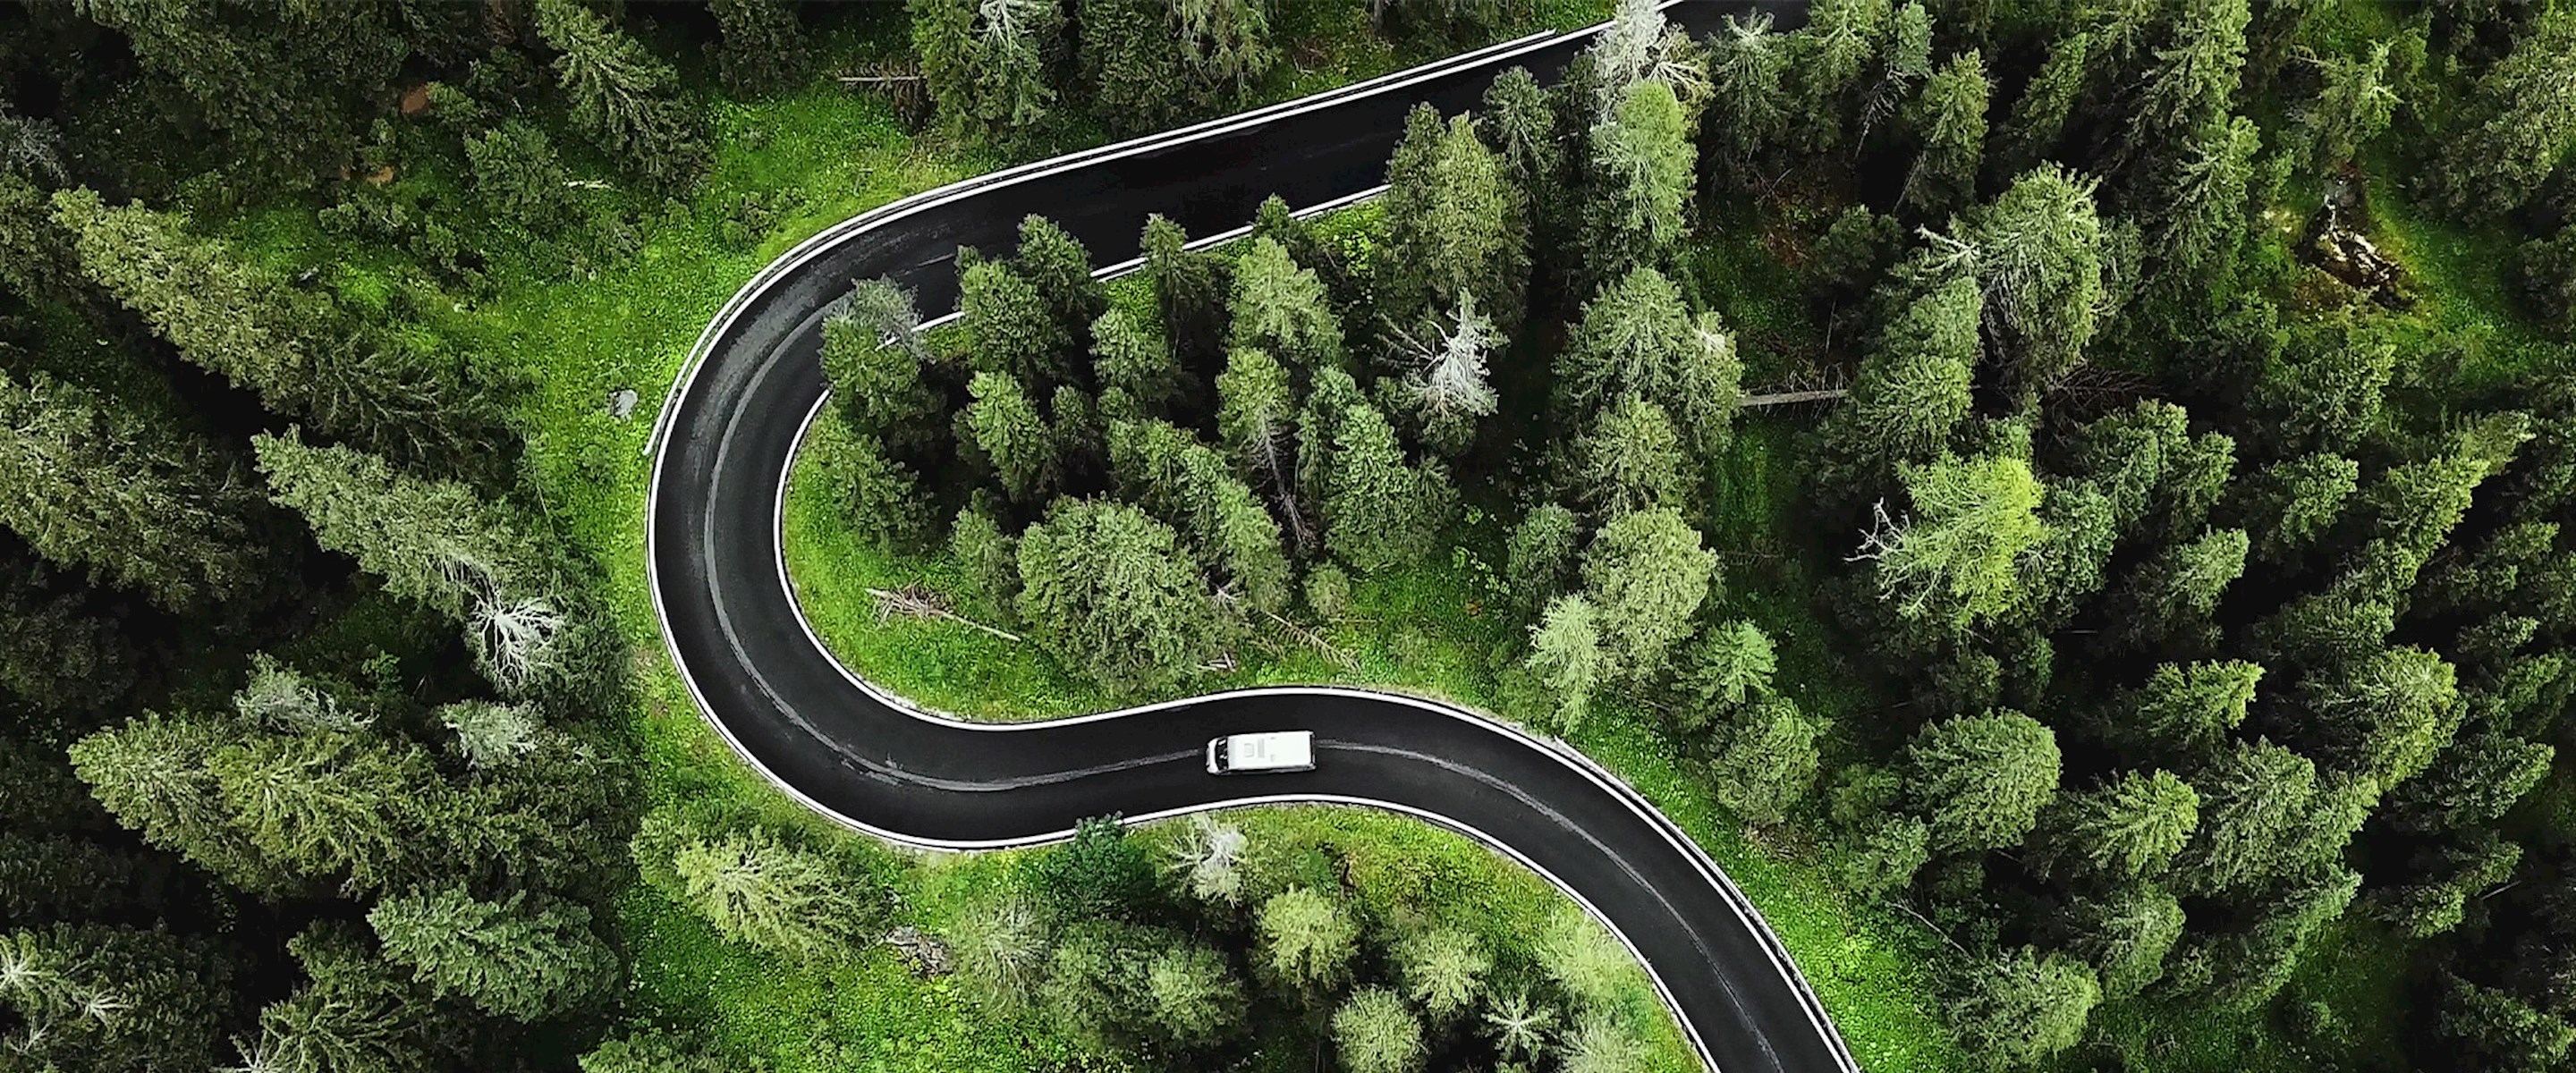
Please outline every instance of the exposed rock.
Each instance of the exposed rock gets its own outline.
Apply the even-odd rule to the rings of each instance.
[[[639,394],[633,388],[620,388],[610,393],[607,403],[608,412],[614,419],[625,420],[632,414],[639,401]]]
[[[933,977],[946,975],[953,971],[953,962],[948,946],[939,938],[910,925],[895,928],[887,934],[883,941],[900,952],[915,975],[923,977]]]

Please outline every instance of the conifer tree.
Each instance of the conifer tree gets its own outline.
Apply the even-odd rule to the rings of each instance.
[[[979,372],[1008,372],[1032,392],[1042,394],[1071,379],[1073,337],[1037,284],[1010,264],[977,259],[961,270],[959,306],[971,366]]]
[[[2321,759],[2374,778],[2383,786],[2394,786],[2418,774],[2448,742],[2461,716],[2454,668],[2435,653],[2416,648],[2388,649],[2300,684],[2318,746],[2312,751]]]
[[[1973,273],[1983,290],[1986,331],[2010,371],[2016,389],[2028,394],[2043,390],[2080,364],[2094,333],[2104,295],[2102,259],[2103,229],[2092,202],[2094,183],[2049,164],[2022,175],[1994,202],[1971,210],[1951,236],[1934,236],[1933,264]]]
[[[1754,167],[1779,144],[1792,104],[1783,79],[1792,62],[1792,48],[1771,31],[1772,19],[1768,11],[1729,17],[1710,42],[1711,104],[1703,110],[1702,143],[1739,188],[1749,185]]]
[[[2184,273],[2227,263],[2227,256],[2242,240],[2250,224],[2247,216],[2248,188],[2261,140],[2253,120],[2239,116],[2215,120],[2193,134],[2172,165],[2157,204],[2150,240],[2169,265]]]
[[[1741,367],[1733,338],[1713,312],[1693,317],[1683,304],[1677,285],[1653,268],[1640,268],[1603,287],[1583,308],[1582,316],[1566,347],[1555,360],[1559,412],[1570,417],[1593,413],[1627,395],[1636,395],[1663,406],[1694,451],[1705,454],[1721,446],[1740,396]]]
[[[1054,656],[1108,689],[1136,692],[1158,689],[1192,675],[1215,650],[1216,624],[1206,579],[1180,551],[1174,531],[1131,506],[1103,501],[1059,501],[1043,522],[1031,526],[1018,542],[1018,559],[1022,588],[1017,598],[1018,612]]]
[[[1118,133],[1139,133],[1171,127],[1194,107],[1191,81],[1181,50],[1174,48],[1173,5],[1165,0],[1086,0],[1080,5],[1078,54],[1082,79],[1089,91],[1092,111]]]
[[[1627,88],[1611,115],[1591,132],[1583,217],[1584,266],[1590,279],[1607,281],[1636,268],[1658,266],[1668,261],[1688,229],[1687,208],[1695,182],[1696,151],[1684,108],[1668,84],[1645,80]]]
[[[2309,818],[2317,797],[2316,767],[2306,758],[2267,741],[2237,742],[2202,774],[2195,775],[2195,787],[2201,796],[2200,823],[2174,870],[2172,882],[2177,894],[2200,895],[2247,889],[2302,865],[2297,849],[2301,827]]]
[[[1220,951],[1207,945],[1191,943],[1163,948],[1153,954],[1144,969],[1144,990],[1154,1025],[1163,1036],[1179,1048],[1212,1045],[1242,1022],[1245,999],[1240,982]]]
[[[1952,1024],[1966,1050],[2000,1067],[2030,1066],[2080,1042],[2091,1012],[2101,999],[2101,990],[2090,969],[2058,954],[2043,954],[2025,946],[2015,952],[1985,960],[1968,969],[1951,1013]]]
[[[395,471],[381,459],[343,446],[314,447],[291,435],[254,438],[259,463],[276,501],[303,514],[322,548],[351,555],[393,594],[432,607],[463,623],[482,669],[503,689],[519,693],[558,680],[577,684],[600,669],[586,662],[599,656],[575,643],[592,625],[584,608],[572,604],[542,544],[513,511],[456,482],[424,479]]]
[[[1226,370],[1216,378],[1219,398],[1218,427],[1220,438],[1250,482],[1268,495],[1272,508],[1302,554],[1317,543],[1307,505],[1301,502],[1298,427],[1295,403],[1287,371],[1261,349],[1237,349],[1230,352]]]
[[[721,33],[720,43],[714,47],[720,74],[728,89],[740,95],[785,87],[805,75],[808,59],[804,33],[793,7],[782,0],[710,0],[709,6]]]
[[[465,137],[464,147],[476,194],[490,216],[539,235],[562,225],[576,209],[568,190],[573,180],[544,130],[513,118],[489,130]]]
[[[1394,333],[1400,354],[1415,366],[1402,385],[1427,447],[1452,458],[1464,453],[1475,441],[1477,420],[1493,415],[1500,403],[1499,394],[1487,377],[1488,354],[1505,341],[1503,333],[1478,309],[1471,294],[1461,290],[1454,314],[1428,325],[1438,334],[1425,342],[1399,330]]]
[[[2153,52],[2153,59],[2127,108],[2127,130],[2116,154],[2121,158],[2169,158],[2177,154],[2190,133],[2223,122],[2245,61],[2247,26],[2252,16],[2247,0],[2189,0],[2178,7],[2168,45]]]
[[[1222,580],[1221,589],[1256,610],[1275,614],[1287,610],[1290,567],[1281,547],[1280,530],[1248,486],[1234,476],[1224,457],[1182,430],[1161,422],[1118,422],[1110,428],[1109,447],[1113,470],[1125,495],[1182,532],[1203,565]]]
[[[1348,564],[1364,572],[1412,564],[1430,556],[1449,516],[1455,496],[1437,463],[1421,467],[1407,465],[1391,424],[1374,408],[1363,403],[1345,407],[1338,417],[1331,442],[1333,460],[1321,506],[1326,546]]]
[[[1127,311],[1113,307],[1090,324],[1095,381],[1101,386],[1101,404],[1105,417],[1170,418],[1181,405],[1196,401],[1197,386],[1176,361],[1171,345],[1149,324],[1140,324]]]
[[[1582,567],[1585,591],[1598,610],[1602,637],[1619,677],[1643,681],[1663,669],[1669,648],[1689,634],[1691,619],[1717,586],[1717,554],[1703,548],[1701,534],[1684,520],[1679,511],[1668,507],[1622,515],[1603,526],[1585,549]]]
[[[2486,987],[2452,976],[2447,978],[2438,1019],[2440,1037],[2466,1053],[2466,1068],[2512,1073],[2534,1073],[2556,1067],[2576,1043],[2576,1028],[2558,1013],[2536,1006],[2508,990]]]
[[[1877,511],[1878,523],[1853,558],[1874,561],[1879,594],[1907,618],[1944,617],[1961,622],[2002,613],[2021,599],[2020,558],[2049,537],[2050,529],[2036,514],[2043,493],[2025,461],[2007,455],[1967,461],[1945,458],[1932,464],[1899,468],[1915,513],[1902,522],[1889,519],[1883,506]]]
[[[1503,163],[1479,138],[1477,121],[1463,114],[1444,125],[1429,105],[1420,105],[1408,119],[1406,134],[1390,161],[1385,205],[1387,240],[1378,262],[1385,277],[1378,292],[1381,314],[1400,326],[1411,325],[1453,301],[1469,302],[1490,315],[1507,331],[1519,321],[1527,267],[1526,205],[1508,182]]]
[[[1015,266],[1039,293],[1066,338],[1085,341],[1089,325],[1108,310],[1108,295],[1093,275],[1089,250],[1058,225],[1044,217],[1032,214],[1021,220]]]
[[[2528,201],[2550,174],[2571,135],[2576,135],[2576,12],[2554,9],[2540,14],[2508,55],[2483,73],[2477,82],[2478,113],[2485,117],[2474,127],[2443,140],[2440,162],[2427,181],[2457,212],[2474,217],[2500,216]]]
[[[218,749],[206,760],[214,788],[232,823],[262,856],[314,882],[342,879],[354,889],[381,889],[419,876],[434,837],[458,837],[464,830],[433,830],[434,816],[447,795],[427,753],[411,743],[320,732],[300,735],[256,735]]]
[[[1312,887],[1297,886],[1268,898],[1258,911],[1257,926],[1264,965],[1291,984],[1307,988],[1321,988],[1342,979],[1358,949],[1358,927],[1349,910],[1331,896]]]
[[[1685,473],[1686,456],[1672,422],[1661,407],[1630,394],[1601,412],[1597,425],[1576,444],[1582,486],[1597,516],[1607,518],[1661,506],[1685,506],[1694,482]]]
[[[962,428],[971,435],[974,447],[989,464],[1014,502],[1025,504],[1043,502],[1061,480],[1062,464],[1055,439],[1029,396],[1013,376],[1005,372],[978,372],[968,387],[971,401],[960,417]]]
[[[1927,79],[1912,107],[1911,122],[1921,146],[1906,179],[1902,199],[1923,217],[1936,219],[1972,199],[1984,158],[1987,129],[1986,113],[1991,85],[1979,53],[1973,50],[1958,55]]]
[[[2052,928],[2065,934],[2065,952],[2087,963],[2096,974],[2106,1001],[2134,997],[2165,975],[2167,958],[2184,934],[2185,912],[2173,894],[2151,883],[2131,883],[2100,897],[2080,896],[2069,901]]]
[[[1236,350],[1258,348],[1292,369],[1309,370],[1340,363],[1343,353],[1342,327],[1330,304],[1324,285],[1313,269],[1299,265],[1282,244],[1266,237],[1255,238],[1234,266],[1234,285],[1230,306],[1232,320],[1230,346]]]
[[[52,211],[71,234],[85,275],[174,344],[183,358],[257,393],[268,409],[307,420],[331,435],[356,439],[377,450],[440,466],[480,457],[505,438],[495,403],[458,363],[356,330],[325,299],[288,290],[219,243],[187,234],[184,219],[133,205],[111,208],[87,190],[57,192]]]
[[[1869,62],[1877,52],[1893,9],[1888,0],[1822,0],[1809,11],[1808,25],[1793,37],[1791,68],[1796,80],[1791,114],[1797,118],[1798,140],[1807,152],[1821,154],[1837,148],[1846,136],[1853,97]]]
[[[2233,508],[2249,532],[2249,549],[2256,558],[2275,564],[2285,563],[2332,527],[2360,482],[2358,463],[2330,453],[2318,453],[2282,460],[2261,470],[2237,488]]]
[[[1484,122],[1477,128],[1490,144],[1518,205],[1522,206],[1531,231],[1540,233],[1555,216],[1565,183],[1565,153],[1549,93],[1526,68],[1515,66],[1498,75],[1484,96],[1480,113]]]
[[[616,956],[589,928],[589,911],[574,903],[532,907],[518,893],[501,902],[479,901],[459,887],[387,898],[369,912],[368,919],[391,961],[412,967],[415,978],[442,997],[458,996],[491,1013],[529,1023],[553,1016],[594,993],[615,972]]]
[[[1560,504],[1546,503],[1532,508],[1512,530],[1506,545],[1505,579],[1512,591],[1520,596],[1531,613],[1565,588],[1574,575],[1581,524],[1573,512]]]
[[[769,951],[806,959],[825,957],[846,947],[874,917],[867,887],[819,853],[787,844],[763,828],[728,831],[683,830],[666,861],[642,861],[649,875],[666,868],[678,882],[677,898],[705,918],[721,936]],[[639,857],[645,851],[646,841],[638,839]]]
[[[2400,101],[2390,82],[2392,41],[2375,42],[2361,55],[2332,55],[2317,61],[2321,87],[2316,98],[2298,110],[2296,116],[2310,167],[2322,173],[2352,159],[2387,128]]]
[[[2060,754],[2053,731],[2017,711],[1998,710],[1979,715],[1956,717],[1924,727],[1904,752],[1909,775],[1906,794],[1929,824],[1930,842],[1936,851],[1999,849],[2022,841],[2057,790],[2060,773]]]
[[[1785,696],[1769,696],[1739,711],[1710,765],[1712,790],[1717,802],[1747,824],[1765,828],[1785,821],[1791,808],[1805,796],[1817,774],[1819,759],[1816,744],[1825,728]]]
[[[2045,159],[2052,159],[2085,86],[2096,38],[2092,31],[2077,29],[2050,43],[2046,59],[2015,101],[2001,136],[2002,144],[1998,154],[1999,172],[2018,175]]]
[[[1756,624],[1745,619],[1715,624],[1703,630],[1685,658],[1679,685],[1701,705],[1729,711],[1772,694],[1772,676],[1777,668],[1773,640]]]
[[[1066,15],[1057,0],[908,0],[915,53],[921,58],[924,80],[945,121],[962,129],[1001,135],[1043,120],[1055,102],[1055,89],[1046,81],[1052,53]]]
[[[1596,610],[1590,599],[1581,594],[1558,595],[1548,601],[1539,621],[1530,627],[1531,651],[1523,663],[1556,698],[1551,723],[1559,733],[1570,733],[1586,715],[1592,692],[1609,671]]]
[[[125,927],[59,926],[0,932],[0,1013],[14,1014],[12,1029],[0,1041],[16,1061],[31,1069],[211,1069],[232,1004],[232,988],[245,985],[232,958],[214,943],[157,930]]]
[[[2063,794],[2045,811],[2032,835],[2035,861],[2044,871],[2060,875],[2088,873],[2118,881],[2159,876],[2187,842],[2198,822],[2199,795],[2187,784],[2169,772],[2158,770],[2150,773],[2126,772],[2109,779],[2095,789]]]
[[[366,950],[352,930],[337,921],[318,924],[287,942],[308,981],[291,995],[260,1010],[257,1038],[233,1040],[242,1060],[237,1068],[304,1070],[382,1070],[391,1073],[428,1073],[438,1067],[439,1034],[459,1027],[442,1019],[425,990],[401,979],[392,967]]]
[[[553,63],[561,85],[572,106],[572,119],[595,143],[659,185],[676,188],[687,185],[706,165],[707,149],[701,121],[676,94],[676,74],[668,63],[650,55],[639,42],[573,0],[537,0],[534,7],[536,29],[547,44],[559,53]]]
[[[1435,1024],[1453,1022],[1473,1009],[1486,988],[1485,976],[1493,969],[1493,959],[1473,933],[1450,927],[1435,927],[1402,940],[1395,948],[1396,962],[1408,996],[1424,1010]]]
[[[1332,1016],[1333,1033],[1342,1067],[1352,1073],[1412,1073],[1422,1068],[1426,1052],[1423,1025],[1399,995],[1383,987],[1366,987],[1354,992]]]
[[[241,737],[241,728],[214,720],[168,717],[149,713],[80,739],[69,748],[71,766],[102,806],[153,846],[180,854],[235,887],[259,894],[281,893],[298,885],[298,879],[237,827],[209,765],[218,750]]]
[[[1149,216],[1139,243],[1143,253],[1143,272],[1152,285],[1164,335],[1183,368],[1201,369],[1221,364],[1228,287],[1222,263],[1206,252],[1187,250],[1188,236],[1178,225],[1159,214]]]
[[[1982,300],[1974,281],[1962,276],[1911,302],[1889,326],[1863,360],[1848,397],[1827,419],[1823,436],[1830,449],[1863,469],[1853,477],[1892,472],[1896,465],[1925,462],[1941,452],[1954,428],[1970,412],[1973,369],[1978,351]]]
[[[95,581],[138,590],[165,609],[191,609],[248,595],[263,587],[283,562],[282,554],[261,545],[272,515],[247,487],[244,461],[213,442],[39,372],[22,383],[0,371],[0,490],[0,522],[19,534],[33,550],[61,566],[85,569]]]

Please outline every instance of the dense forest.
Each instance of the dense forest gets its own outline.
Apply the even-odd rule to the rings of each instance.
[[[1265,645],[1322,645],[1368,583],[1443,564],[1484,573],[1508,641],[1484,651],[1506,715],[1563,735],[1612,719],[1647,725],[1743,826],[1937,936],[1933,1005],[1980,1068],[2240,1068],[2238,1053],[2350,1069],[2561,1069],[2576,1041],[2576,925],[2562,768],[2576,626],[2576,386],[2576,10],[2565,3],[2149,0],[1821,0],[1790,33],[1752,16],[1694,38],[1632,1],[1561,85],[1507,72],[1471,116],[1414,115],[1377,204],[1314,222],[1273,201],[1245,240],[1206,250],[1157,221],[1137,277],[1104,285],[1082,247],[1034,217],[1016,250],[960,251],[961,319],[929,332],[900,289],[864,280],[826,331],[847,519],[875,542],[957,567],[953,611],[1026,632],[1063,668],[1115,695],[1169,695]],[[1267,1068],[1270,1035],[1312,1040],[1347,1070],[1638,1067],[1655,1031],[1623,950],[1579,917],[1554,917],[1528,954],[1357,881],[1339,850],[1249,852],[1230,823],[1135,835],[1095,822],[941,918],[914,862],[758,807],[673,793],[647,724],[656,644],[566,491],[632,480],[635,461],[603,448],[666,385],[626,383],[559,426],[542,381],[470,317],[536,285],[600,280],[690,240],[750,252],[818,208],[726,169],[742,106],[838,78],[965,168],[1034,157],[1329,85],[1339,51],[1431,56],[1565,16],[1515,0],[928,0],[873,5],[595,0],[40,0],[0,11],[0,1069],[695,1072],[745,1063],[646,1001],[632,905],[664,904],[782,967],[828,960],[924,924],[979,1008],[1052,1026],[1027,1067]],[[2399,1006],[2369,1013],[2290,985],[2338,943],[2384,944]],[[1749,520],[1744,460],[1763,454],[1796,488]]]

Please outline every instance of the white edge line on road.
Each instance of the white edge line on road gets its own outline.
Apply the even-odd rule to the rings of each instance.
[[[660,406],[648,448],[654,468],[648,485],[646,538],[648,586],[668,656],[701,713],[745,762],[788,796],[839,823],[888,841],[926,849],[970,850],[1035,845],[1070,837],[1070,829],[1022,840],[971,842],[922,839],[868,825],[823,805],[769,770],[717,719],[673,639],[654,555],[656,514],[670,430],[711,347],[754,298],[839,240],[987,188],[1249,127],[1445,75],[1459,68],[1531,51],[1567,36],[1590,35],[1601,25],[1563,35],[1539,33],[1270,107],[971,178],[865,211],[804,240],[769,263],[728,300],[699,337]],[[1625,782],[1573,748],[1448,704],[1399,693],[1324,686],[1255,688],[1211,694],[1078,717],[1019,724],[972,723],[928,711],[855,676],[816,638],[785,575],[783,538],[779,544],[780,580],[809,640],[862,692],[917,717],[978,730],[1001,731],[1112,718],[1246,695],[1340,696],[1401,703],[1454,718],[1542,749],[1605,789],[1652,826],[1720,890],[1731,911],[1748,925],[1846,1071],[1860,1068],[1796,966],[1758,911],[1697,843]],[[1565,891],[1614,934],[1638,960],[1710,1069],[1718,1068],[1713,1055],[1642,951],[1580,893],[1503,842],[1460,822],[1407,806],[1358,798],[1317,795],[1237,799],[1134,817],[1131,823],[1252,804],[1289,801],[1339,801],[1412,814],[1495,846]],[[1301,211],[1306,216],[1351,204],[1383,191],[1383,185]],[[1249,232],[1248,225],[1190,244],[1201,249]],[[1100,276],[1134,268],[1141,258],[1102,269]],[[828,391],[804,419],[808,427],[829,400]],[[784,473],[777,522],[783,526]],[[928,328],[955,318],[953,313],[924,324]]]

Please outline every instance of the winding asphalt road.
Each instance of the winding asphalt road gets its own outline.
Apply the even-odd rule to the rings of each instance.
[[[1328,800],[1398,810],[1470,835],[1538,870],[1601,919],[1638,955],[1705,1060],[1724,1073],[1851,1073],[1859,1068],[1773,933],[1704,852],[1627,785],[1564,746],[1445,705],[1386,694],[1323,688],[1261,689],[1034,725],[973,725],[926,713],[850,674],[813,636],[786,581],[779,533],[784,479],[800,437],[827,393],[818,360],[822,320],[856,278],[887,275],[912,288],[925,311],[953,308],[955,248],[1007,249],[1024,214],[1046,214],[1106,258],[1133,257],[1145,214],[1160,211],[1202,236],[1240,227],[1271,192],[1313,209],[1373,194],[1408,109],[1425,100],[1452,114],[1473,106],[1496,73],[1519,64],[1549,79],[1589,41],[1588,33],[1542,34],[1271,108],[988,175],[892,203],[831,228],[781,257],[742,289],[707,329],[659,418],[647,528],[652,590],[670,652],[703,711],[745,759],[788,793],[843,824],[901,843],[951,849],[995,848],[1060,840],[1081,817],[1118,813],[1133,821],[1257,802]],[[1288,727],[1316,732],[1320,767],[1308,774],[1212,778],[1201,769],[1200,746],[1214,735]],[[1672,7],[1674,21],[1701,32],[1744,5],[1689,2]]]

